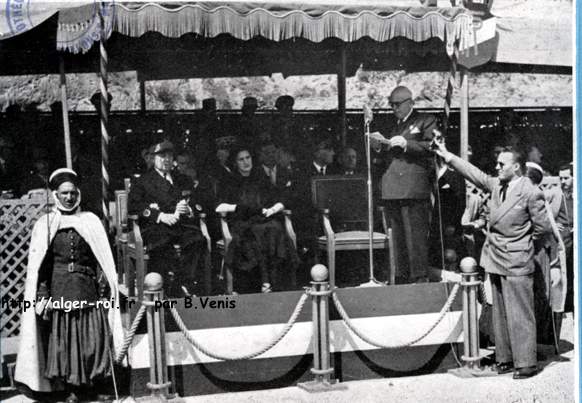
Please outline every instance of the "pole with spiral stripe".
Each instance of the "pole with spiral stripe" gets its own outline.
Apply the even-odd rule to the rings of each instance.
[[[99,14],[100,20],[100,76],[99,83],[101,96],[100,101],[100,120],[101,130],[102,178],[102,202],[103,222],[106,229],[108,228],[109,210],[109,188],[110,180],[108,171],[109,163],[108,146],[109,148],[108,119],[108,109],[107,72],[108,57],[105,45],[106,39],[105,24],[102,8]]]
[[[443,120],[443,134],[447,134],[451,109],[452,99],[453,93],[456,86],[456,80],[458,67],[457,64],[459,52],[458,45],[459,44],[455,43],[451,56],[451,60],[445,98],[444,107],[445,116]]]

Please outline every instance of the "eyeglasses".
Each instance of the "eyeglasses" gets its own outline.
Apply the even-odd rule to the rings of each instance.
[[[411,98],[408,98],[404,100],[399,102],[389,102],[390,107],[393,109],[400,107],[400,106],[406,102],[407,102],[411,100]]]

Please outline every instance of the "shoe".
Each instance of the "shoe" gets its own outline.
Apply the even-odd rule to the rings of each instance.
[[[481,365],[490,367],[492,366],[496,366],[495,362],[495,354],[490,354],[492,355],[485,356],[485,357],[481,359]]]
[[[499,375],[506,374],[510,372],[514,371],[514,367],[513,362],[506,362],[502,363],[498,363],[496,366],[497,372]]]
[[[526,379],[535,376],[538,372],[537,366],[531,366],[529,367],[517,368],[514,373],[513,375],[513,379]]]

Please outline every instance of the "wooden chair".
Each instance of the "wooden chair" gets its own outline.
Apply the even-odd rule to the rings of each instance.
[[[360,176],[322,176],[312,178],[312,202],[318,208],[321,218],[324,235],[317,238],[318,250],[326,252],[331,287],[335,287],[335,271],[336,251],[369,250],[369,234],[367,230],[368,211],[367,202],[367,178]],[[386,265],[384,269],[385,277],[391,285],[395,283],[394,247],[391,229],[387,227],[387,224],[383,209],[379,209],[381,213],[384,233],[373,232],[373,250],[386,249]]]
[[[137,291],[137,296],[141,299],[143,296],[143,284],[149,259],[149,256],[142,237],[137,215],[127,215],[127,205],[128,195],[127,191],[116,191],[116,203],[118,202],[117,210],[121,221],[120,227],[124,231],[116,239],[116,245],[118,240],[122,250],[123,270],[120,276],[120,289],[124,289],[126,296],[135,296]],[[205,291],[208,296],[211,292],[212,268],[210,263],[211,243],[209,234],[206,223],[206,214],[200,212],[199,217],[200,221],[199,224],[202,234],[206,240],[207,248],[206,260],[204,263],[204,283]]]
[[[220,213],[220,222],[222,237],[223,238],[217,241],[217,249],[221,256],[221,267],[219,277],[219,279],[225,281],[226,293],[230,295],[233,293],[234,289],[232,267],[224,268],[224,259],[232,241],[232,236],[227,221],[228,213]],[[284,220],[284,225],[286,233],[290,238],[295,249],[297,249],[297,241],[295,232],[292,224],[291,217],[292,213],[291,210],[283,210]]]
[[[117,264],[119,289],[121,293],[127,296],[131,296],[127,287],[127,274],[125,262],[126,247],[128,238],[127,230],[128,224],[127,204],[128,192],[125,190],[116,190],[115,192],[114,211],[112,208],[112,213],[113,217],[112,224],[115,236],[116,264]]]

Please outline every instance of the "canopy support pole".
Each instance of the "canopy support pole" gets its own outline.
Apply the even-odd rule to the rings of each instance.
[[[103,215],[102,220],[106,229],[108,229],[109,215],[109,185],[110,181],[108,171],[109,162],[108,149],[109,144],[108,123],[108,107],[107,72],[108,57],[105,46],[106,40],[105,23],[102,9],[100,9],[100,23],[101,27],[100,38],[100,81],[99,81],[101,97],[100,102],[101,145],[102,163],[102,211]]]
[[[70,131],[69,118],[67,98],[67,88],[65,71],[63,55],[59,55],[60,88],[61,102],[62,107],[63,129],[65,149],[66,161],[66,165],[68,169],[73,169],[72,163],[71,142]]]
[[[340,56],[339,71],[337,75],[338,101],[338,109],[340,124],[341,141],[342,147],[346,146],[347,131],[346,116],[346,69],[347,59],[345,45],[342,44],[340,47]]]
[[[146,111],[146,98],[145,81],[141,80],[139,81],[140,101],[140,110],[143,115]]]
[[[469,98],[468,69],[462,67],[460,70],[461,85],[460,92],[460,155],[463,160],[468,160],[469,134]]]

